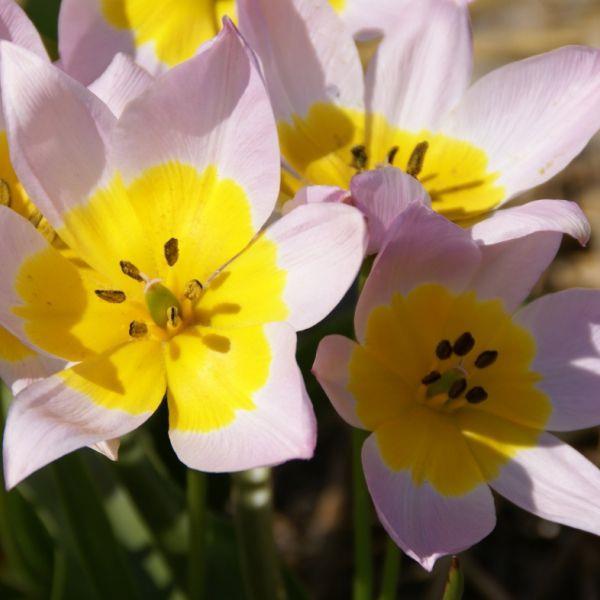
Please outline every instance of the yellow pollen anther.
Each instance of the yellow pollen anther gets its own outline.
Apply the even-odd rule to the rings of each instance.
[[[179,257],[179,253],[178,240],[175,238],[171,238],[164,244],[164,254],[167,264],[171,267],[175,265]]]
[[[107,302],[119,304],[125,302],[126,296],[124,292],[116,290],[95,290],[95,294],[101,299]]]
[[[173,328],[177,327],[181,323],[181,319],[179,315],[179,311],[177,307],[172,306],[167,309],[167,322],[170,327]]]
[[[12,196],[9,184],[4,180],[0,178],[0,205],[10,207],[12,203]]]
[[[135,321],[131,321],[129,328],[129,335],[134,338],[139,338],[143,337],[148,334],[148,329],[147,325],[143,322]]]
[[[185,287],[184,292],[185,297],[192,302],[197,302],[202,294],[203,287],[200,281],[193,279],[188,282]]]
[[[144,278],[141,274],[138,268],[130,262],[128,261],[121,260],[119,264],[121,269],[124,274],[139,282],[143,282]]]
[[[426,153],[429,147],[429,143],[426,140],[417,144],[412,153],[408,161],[406,172],[410,175],[416,178],[421,173],[424,163]]]

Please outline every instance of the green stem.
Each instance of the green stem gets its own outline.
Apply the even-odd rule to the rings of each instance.
[[[353,587],[353,600],[371,600],[373,592],[373,573],[371,529],[371,509],[369,496],[364,477],[361,458],[361,452],[366,432],[355,428],[352,433],[353,459],[353,512],[355,569]]]
[[[273,535],[273,507],[271,470],[267,468],[257,468],[233,474],[233,498],[234,514],[243,574],[248,600],[280,600],[285,598],[285,594],[279,559]]]
[[[400,566],[401,554],[399,549],[392,539],[388,538],[387,542],[385,559],[383,569],[381,590],[379,600],[394,600],[396,596],[400,572]]]
[[[188,576],[189,596],[191,600],[201,600],[205,597],[206,587],[205,583],[206,563],[207,502],[207,475],[198,471],[187,469],[187,500],[190,526],[189,535],[188,562]]]

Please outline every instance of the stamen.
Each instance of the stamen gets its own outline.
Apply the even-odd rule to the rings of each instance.
[[[130,262],[128,261],[121,260],[119,264],[121,269],[124,274],[139,282],[143,282],[144,278],[141,274],[138,268]]]
[[[352,167],[358,170],[362,170],[366,168],[368,162],[368,158],[365,145],[358,145],[351,148],[352,160]]]
[[[129,335],[134,338],[139,338],[143,337],[148,334],[148,329],[147,325],[143,322],[135,321],[131,321],[129,328]]]
[[[475,341],[473,337],[469,332],[465,332],[456,339],[453,345],[452,349],[455,354],[459,356],[464,356],[470,352],[473,348],[475,344]]]
[[[167,264],[171,267],[175,265],[179,257],[178,239],[174,238],[170,238],[164,245],[164,254]]]
[[[498,356],[498,352],[494,350],[488,350],[481,353],[477,358],[474,363],[476,367],[481,369],[485,368],[489,366],[495,362]]]
[[[441,374],[436,371],[432,371],[424,377],[421,381],[421,383],[425,385],[429,385],[441,379]]]
[[[388,164],[393,165],[396,156],[399,150],[399,146],[393,146],[389,151],[387,155],[387,160]]]
[[[463,394],[467,387],[467,382],[465,378],[460,378],[452,383],[448,391],[448,395],[450,399],[455,399]]]
[[[177,307],[172,306],[167,309],[167,319],[168,325],[172,327],[177,327],[181,323],[181,319],[179,316],[179,311]]]
[[[95,290],[95,294],[101,299],[107,302],[112,303],[117,303],[117,304],[125,302],[126,296],[124,292],[116,290]]]
[[[192,302],[198,301],[203,291],[203,287],[200,281],[193,279],[188,282],[185,287],[184,292],[184,297],[185,297]]]
[[[469,390],[465,396],[467,401],[472,404],[476,404],[480,403],[484,401],[488,398],[488,395],[484,388],[479,386],[476,386]]]
[[[0,205],[10,207],[12,204],[12,196],[9,184],[4,180],[0,178]]]
[[[435,352],[436,356],[441,360],[446,360],[451,356],[452,352],[452,346],[449,340],[443,340],[438,343]]]
[[[429,147],[429,143],[426,140],[417,144],[412,153],[408,161],[406,172],[410,175],[416,178],[420,174],[422,170],[426,153]]]
[[[38,228],[41,222],[42,222],[43,216],[41,212],[37,210],[36,209],[30,217],[29,216],[29,221],[32,223],[35,228]]]

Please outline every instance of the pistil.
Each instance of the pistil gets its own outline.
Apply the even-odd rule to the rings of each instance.
[[[160,327],[164,328],[166,327],[173,309],[177,310],[177,315],[179,315],[181,308],[178,300],[172,292],[168,288],[158,281],[153,281],[146,286],[145,297],[147,307],[150,314],[155,323]]]

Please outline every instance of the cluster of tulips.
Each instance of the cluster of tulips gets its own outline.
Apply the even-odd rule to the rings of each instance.
[[[429,570],[440,556],[459,553],[488,535],[496,523],[492,490],[537,516],[600,534],[600,471],[552,433],[600,424],[600,290],[570,289],[528,301],[531,290],[555,256],[565,233],[586,245],[591,233],[585,215],[573,201],[542,199],[527,203],[509,202],[564,169],[600,127],[600,50],[569,46],[502,67],[471,84],[472,46],[467,0],[240,0],[229,2],[62,0],[59,28],[59,59],[53,63],[32,23],[13,0],[0,0],[0,83],[2,98],[0,155],[0,375],[14,394],[4,428],[4,477],[8,489],[63,455],[87,446],[116,461],[120,438],[140,427],[166,401],[172,450],[188,468],[205,472],[235,472],[313,456],[318,426],[295,355],[297,334],[328,316],[352,286],[356,289],[355,339],[333,334],[321,339],[312,370],[340,417],[352,427],[367,431],[361,453],[364,478],[381,524],[403,551]]]

